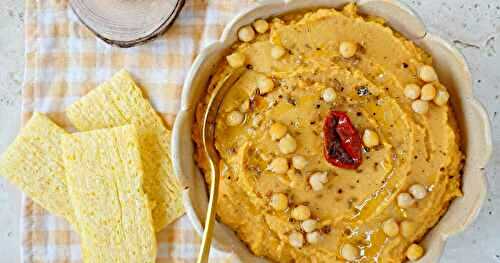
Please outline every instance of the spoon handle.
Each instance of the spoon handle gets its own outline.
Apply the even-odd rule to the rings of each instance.
[[[214,144],[215,142],[215,119],[224,97],[229,89],[236,83],[246,70],[244,67],[237,69],[224,78],[222,84],[214,89],[208,103],[203,119],[202,140],[205,154],[210,166],[211,175],[210,190],[210,196],[202,241],[201,247],[198,256],[197,263],[206,263],[208,260],[215,221],[219,182],[219,162],[220,158]]]
[[[210,192],[210,196],[204,230],[201,246],[198,257],[197,263],[204,263],[208,262],[208,256],[209,258],[211,244],[213,233],[213,229],[215,225],[215,218],[217,203],[219,183],[218,168],[218,164],[216,164],[210,159],[211,177]]]

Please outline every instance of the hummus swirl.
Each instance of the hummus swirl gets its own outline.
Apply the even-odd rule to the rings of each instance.
[[[418,76],[418,68],[424,65],[432,65],[432,57],[384,24],[383,19],[358,15],[355,5],[347,5],[343,10],[323,9],[305,13],[291,14],[268,20],[270,28],[250,41],[236,43],[231,51],[244,55],[247,70],[227,94],[216,119],[216,147],[221,157],[221,181],[217,213],[220,221],[232,228],[253,253],[277,262],[332,262],[348,260],[359,262],[403,262],[409,245],[417,243],[445,212],[450,201],[461,194],[459,173],[464,158],[459,148],[459,137],[452,109],[446,104],[440,106],[430,100],[427,113],[417,113],[412,107],[412,100],[404,92],[406,84],[426,85]],[[373,131],[379,136],[377,146],[364,147],[362,164],[356,169],[345,169],[333,166],[323,156],[323,121],[331,110],[346,112],[354,126],[362,135],[365,130]],[[197,109],[193,139],[197,144],[196,161],[204,172],[208,169],[200,142],[200,119],[206,107],[206,99],[201,99]],[[225,60],[220,63],[209,84],[208,93],[235,69]],[[293,209],[299,206],[306,206],[310,212],[304,216],[315,221],[312,227],[317,236],[310,238],[300,216],[295,216]],[[355,55],[347,58],[338,51],[343,40],[358,44]],[[319,187],[312,184],[312,175],[327,173],[326,180],[320,180]],[[276,193],[286,197],[280,208],[272,203]],[[273,85],[270,90],[262,91],[263,80],[272,80]],[[278,57],[272,53],[275,47],[283,48],[286,52]],[[438,80],[431,83],[438,90],[447,90]],[[413,201],[407,204],[398,197],[403,193]],[[414,193],[409,189],[416,185],[426,192]],[[392,231],[385,230],[386,221],[392,222]],[[353,258],[346,254],[355,247]],[[292,142],[282,142],[284,137],[291,138]],[[277,122],[286,129],[273,127]],[[349,249],[342,248],[349,243]]]

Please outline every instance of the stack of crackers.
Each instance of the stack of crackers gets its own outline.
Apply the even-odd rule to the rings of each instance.
[[[0,175],[6,177],[35,201],[50,212],[65,217],[79,233],[82,241],[82,251],[85,262],[154,262],[156,258],[156,240],[155,233],[161,230],[184,213],[179,185],[173,173],[170,155],[170,132],[128,73],[122,69],[112,79],[98,87],[66,109],[66,116],[80,132],[68,133],[42,114],[35,113],[0,159]]]

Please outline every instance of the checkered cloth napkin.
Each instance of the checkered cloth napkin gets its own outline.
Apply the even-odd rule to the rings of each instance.
[[[69,122],[64,115],[64,109],[100,83],[108,79],[121,68],[126,68],[143,88],[154,106],[162,115],[167,123],[171,125],[179,105],[182,84],[188,70],[198,52],[205,46],[218,38],[225,24],[239,11],[251,5],[253,1],[205,0],[186,0],[186,4],[174,24],[163,36],[142,46],[126,49],[113,47],[98,39],[79,22],[69,7],[68,0],[26,0],[25,29],[25,55],[26,63],[22,105],[24,122],[28,120],[33,111],[45,112],[56,122],[63,127],[71,129]],[[48,262],[53,263],[72,262],[82,262],[78,235],[65,220],[49,214],[24,196],[21,228],[22,238],[22,262]],[[158,235],[158,262],[193,262],[196,258],[200,241],[185,215]],[[227,255],[215,252],[211,256],[211,262],[227,261]]]

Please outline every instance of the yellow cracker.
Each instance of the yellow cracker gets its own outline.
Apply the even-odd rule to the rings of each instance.
[[[62,140],[63,156],[69,192],[79,226],[84,262],[101,262],[105,263],[118,262],[154,262],[156,257],[156,242],[151,213],[147,198],[142,189],[143,172],[136,130],[132,124],[114,128],[65,135]]]
[[[7,149],[0,160],[0,175],[4,176],[18,187],[38,204],[50,212],[65,218],[74,225],[74,221],[73,211],[69,199],[66,183],[60,145],[60,136],[67,133],[48,118],[42,114],[35,112],[12,144]]]
[[[180,188],[172,170],[172,165],[170,157],[170,132],[164,125],[161,119],[149,102],[143,96],[141,91],[129,74],[125,70],[121,70],[109,80],[90,92],[84,97],[69,107],[66,111],[68,117],[78,130],[85,131],[102,128],[108,128],[128,124],[134,124],[139,134],[139,141],[143,165],[145,173],[144,178],[144,188],[153,208],[153,217],[156,231],[160,231],[168,224],[184,214],[184,210],[180,192]]]

